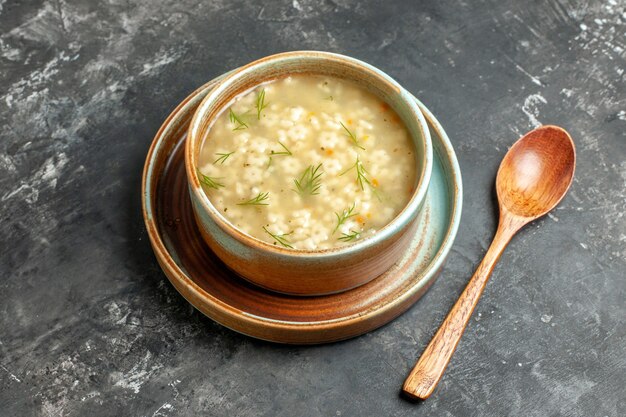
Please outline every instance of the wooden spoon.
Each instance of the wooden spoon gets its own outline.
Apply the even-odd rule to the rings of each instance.
[[[459,341],[497,261],[511,239],[520,228],[539,217],[545,215],[557,205],[569,189],[574,175],[576,158],[574,144],[568,133],[560,127],[552,126],[543,126],[528,133],[515,143],[505,156],[497,173],[496,184],[500,215],[498,227],[492,243],[475,273],[407,378],[403,387],[403,392],[413,399],[425,399],[430,396],[440,379]]]

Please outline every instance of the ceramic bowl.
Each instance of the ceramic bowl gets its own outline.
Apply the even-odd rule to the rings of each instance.
[[[189,128],[185,152],[185,166],[194,215],[202,237],[217,256],[233,271],[250,282],[270,290],[295,295],[320,295],[341,292],[364,284],[382,274],[396,262],[412,239],[430,181],[433,159],[431,138],[426,121],[412,95],[384,72],[356,59],[336,54],[314,51],[301,51],[278,54],[261,59],[233,71],[223,78],[203,100],[194,115]],[[388,224],[371,236],[342,247],[311,251],[282,248],[257,239],[237,229],[214,207],[201,187],[197,172],[198,155],[203,141],[216,118],[240,95],[265,82],[295,74],[321,74],[349,80],[366,89],[387,103],[400,116],[412,139],[415,147],[417,170],[415,191],[405,208]]]

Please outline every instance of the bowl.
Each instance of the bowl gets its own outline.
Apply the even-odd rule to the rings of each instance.
[[[384,72],[368,64],[353,58],[337,54],[317,51],[296,51],[269,56],[234,70],[222,79],[200,104],[191,121],[185,146],[185,168],[194,215],[201,235],[213,252],[235,273],[254,284],[273,291],[295,295],[309,296],[335,293],[351,289],[364,284],[382,274],[398,260],[413,237],[429,184],[433,161],[432,143],[426,121],[412,95]],[[372,235],[345,246],[316,250],[296,250],[276,246],[246,234],[233,225],[215,208],[202,188],[198,174],[198,157],[203,140],[217,117],[240,95],[263,83],[295,74],[318,74],[346,79],[364,88],[385,102],[398,114],[408,131],[415,147],[416,181],[414,191],[408,203],[392,221]]]

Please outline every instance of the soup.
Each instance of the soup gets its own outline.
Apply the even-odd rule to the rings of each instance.
[[[265,84],[236,98],[226,110],[217,118],[205,137],[198,156],[199,178],[212,205],[235,227],[248,235],[280,247],[301,250],[326,249],[350,244],[373,235],[392,220],[407,204],[416,186],[416,165],[415,150],[409,133],[397,114],[385,103],[366,90],[348,81],[327,76],[295,75]]]

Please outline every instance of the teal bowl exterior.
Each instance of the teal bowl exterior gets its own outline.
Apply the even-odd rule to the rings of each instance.
[[[367,63],[342,55],[316,51],[298,51],[269,56],[228,73],[203,100],[193,117],[189,128],[185,152],[185,164],[190,195],[197,224],[204,239],[217,256],[232,270],[250,282],[273,291],[297,295],[319,295],[340,292],[362,285],[377,277],[391,267],[402,254],[413,237],[429,185],[433,163],[433,151],[428,125],[413,96],[385,73]],[[237,96],[264,82],[290,75],[308,73],[323,74],[347,79],[365,88],[389,104],[401,118],[412,137],[416,149],[417,179],[415,191],[405,208],[387,225],[372,236],[346,246],[316,251],[294,250],[275,246],[245,234],[232,225],[211,203],[201,187],[197,172],[197,159],[201,144],[212,123],[231,102]]]

